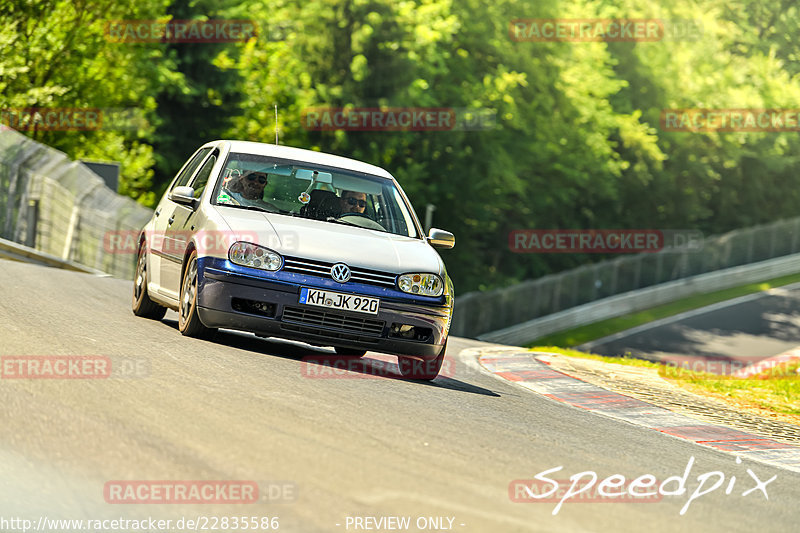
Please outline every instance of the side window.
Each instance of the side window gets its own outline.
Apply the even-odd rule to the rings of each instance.
[[[212,149],[210,148],[204,148],[196,154],[180,173],[172,188],[180,186],[186,186],[194,172],[206,156]]]
[[[194,197],[199,199],[205,188],[211,174],[212,169],[217,160],[217,153],[213,153],[208,159],[198,173],[192,185],[194,189]]]

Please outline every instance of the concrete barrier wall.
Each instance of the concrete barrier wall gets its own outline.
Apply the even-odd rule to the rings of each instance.
[[[476,336],[479,340],[514,345],[523,345],[543,336],[557,332],[634,312],[640,311],[691,296],[716,291],[800,272],[800,253],[694,276],[599,300],[509,327]]]

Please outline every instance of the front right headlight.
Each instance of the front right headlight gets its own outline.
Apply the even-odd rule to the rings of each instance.
[[[401,291],[412,294],[416,294],[426,296],[437,297],[442,295],[444,286],[442,280],[438,275],[429,273],[410,273],[399,276],[398,281],[398,286]]]
[[[283,263],[283,259],[277,252],[261,246],[250,243],[240,241],[234,243],[230,248],[228,254],[229,260],[234,263],[240,265],[270,271],[276,271],[280,269]]]

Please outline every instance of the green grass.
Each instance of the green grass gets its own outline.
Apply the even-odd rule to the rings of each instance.
[[[552,346],[537,346],[531,348],[531,351],[539,351],[558,354],[573,357],[577,357],[596,360],[611,363],[633,366],[655,368],[659,369],[664,365],[637,358],[627,357],[608,357],[591,353],[583,352],[577,350]]]
[[[694,392],[709,394],[727,401],[735,405],[753,408],[796,417],[795,422],[800,422],[800,376],[797,372],[800,363],[776,367],[751,378],[739,378],[694,372],[684,371],[680,369],[670,368],[660,371],[663,376],[680,385]]]
[[[536,345],[540,346],[545,345],[572,347],[656,320],[734,298],[793,283],[800,282],[800,274],[795,274],[761,282],[694,296],[639,312],[597,322],[545,336],[525,345],[529,347]]]
[[[662,377],[679,386],[697,394],[718,398],[730,404],[734,408],[756,411],[761,415],[780,419],[791,423],[800,424],[800,363],[779,366],[749,378],[738,378],[688,370],[681,368],[629,357],[609,357],[551,346],[535,346],[532,351],[550,352],[572,357],[577,357],[637,367],[655,368]]]

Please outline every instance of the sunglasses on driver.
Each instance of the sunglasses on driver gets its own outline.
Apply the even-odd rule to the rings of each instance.
[[[365,200],[361,199],[357,199],[352,197],[347,197],[346,200],[347,204],[351,206],[357,206],[361,208],[365,208],[367,204]]]

